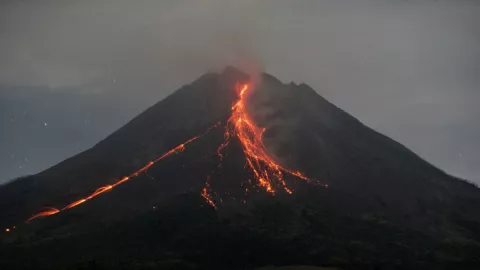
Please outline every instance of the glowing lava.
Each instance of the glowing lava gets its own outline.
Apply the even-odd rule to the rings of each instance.
[[[34,214],[33,216],[26,220],[26,222],[29,222],[37,218],[41,217],[54,215],[60,212],[60,210],[55,208],[47,208],[47,210]]]
[[[110,185],[103,186],[97,189],[91,194],[88,196],[75,201],[60,209],[54,208],[47,208],[46,210],[36,213],[26,220],[27,223],[38,218],[43,217],[54,215],[66,210],[73,208],[82,204],[104,193],[113,189],[119,185],[126,182],[144,172],[156,163],[168,157],[173,155],[184,151],[186,146],[191,143],[208,133],[212,129],[218,127],[218,123],[211,127],[205,132],[188,140],[172,149],[168,151],[156,159],[147,163],[145,166],[139,169],[128,176],[122,178],[114,183]]]
[[[225,126],[224,141],[217,149],[217,154],[219,158],[220,162],[218,166],[220,168],[224,156],[223,151],[229,144],[233,137],[237,137],[241,144],[245,157],[246,165],[253,175],[253,180],[248,178],[248,183],[256,186],[271,194],[275,194],[279,189],[284,190],[287,194],[292,194],[293,190],[288,187],[284,178],[285,173],[301,179],[309,181],[310,179],[300,172],[291,170],[279,164],[269,155],[263,142],[263,135],[266,128],[261,128],[255,125],[253,121],[249,118],[246,108],[246,96],[251,87],[249,84],[237,84],[239,94],[239,98],[231,109],[232,112]],[[168,157],[184,151],[186,146],[208,133],[212,129],[218,127],[218,123],[200,135],[194,137],[175,147],[131,174],[122,178],[114,183],[97,188],[94,192],[87,196],[79,199],[61,208],[46,208],[46,210],[36,213],[25,221],[29,222],[41,217],[51,216],[78,206],[102,194],[111,190],[144,172],[146,173],[149,168],[158,162]],[[210,184],[210,177],[207,177],[207,181],[205,186],[202,190],[201,195],[212,207],[217,208]],[[245,188],[245,194],[249,193],[249,188]],[[243,199],[241,203],[247,203]],[[4,231],[9,232],[8,228]]]
[[[236,136],[239,140],[242,146],[245,156],[246,164],[253,174],[257,186],[263,189],[267,192],[274,194],[279,187],[289,194],[293,192],[287,185],[284,178],[284,174],[289,174],[304,180],[310,180],[300,172],[291,170],[279,164],[269,155],[263,142],[263,135],[266,128],[261,128],[255,125],[253,121],[249,118],[246,108],[246,96],[251,87],[249,84],[236,85],[238,86],[239,98],[232,108],[232,113],[225,127],[225,131],[224,135],[225,141],[218,147],[217,152],[221,161],[223,158],[223,150],[229,143],[232,136]],[[208,194],[209,184],[207,180],[207,186],[202,190],[202,195],[210,205],[215,205],[212,200],[212,196]]]
[[[206,185],[202,190],[201,196],[205,199],[207,203],[209,203],[212,207],[217,208],[216,205],[213,200],[212,196],[210,195],[211,193],[209,182],[209,179],[207,179]]]

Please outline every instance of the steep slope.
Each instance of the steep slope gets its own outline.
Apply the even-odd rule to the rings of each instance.
[[[274,78],[266,76],[264,80],[265,91],[257,91],[258,95],[252,99],[253,104],[264,111],[257,119],[258,124],[271,126],[265,136],[267,143],[271,140],[271,147],[280,158],[285,158],[287,163],[295,166],[300,166],[307,175],[320,179],[335,188],[363,197],[374,199],[382,206],[395,212],[403,221],[420,222],[424,219],[432,207],[443,207],[452,203],[453,198],[459,196],[478,198],[478,190],[468,183],[454,179],[425,161],[400,144],[381,134],[374,131],[321,97],[315,91],[305,84],[284,86]]]
[[[148,266],[174,268],[240,268],[266,265],[308,264],[361,268],[388,266],[392,268],[433,267],[448,263],[462,263],[466,267],[480,263],[474,253],[479,251],[480,193],[476,187],[446,174],[421,159],[402,145],[370,129],[320,96],[306,84],[284,84],[268,74],[262,74],[258,83],[234,68],[227,68],[220,74],[206,74],[150,108],[94,147],[39,174],[0,187],[0,225],[12,230],[1,237],[4,247],[1,251],[6,266],[34,267],[42,264],[60,267],[90,267],[93,263],[106,267],[143,267]],[[23,221],[46,206],[59,209],[93,192],[100,186],[113,185],[175,147],[198,135],[198,139],[182,148],[178,153],[151,165],[127,181],[78,206],[48,217],[38,218],[25,225]],[[234,116],[238,112],[239,86],[248,82],[253,90],[246,95],[241,113],[248,113],[248,119]],[[265,144],[261,149],[249,147],[249,142]],[[29,262],[19,260],[26,254],[31,255]],[[252,129],[248,121],[256,123]]]
[[[207,128],[228,117],[230,107],[236,97],[231,88],[238,78],[230,79],[226,73],[220,82],[218,74],[206,74],[192,84],[183,87],[170,96],[150,108],[113,134],[92,148],[57,165],[39,174],[5,186],[0,189],[1,196],[0,208],[4,214],[1,222],[10,221],[7,217],[14,219],[20,216],[28,216],[44,206],[52,206],[61,205],[74,199],[82,197],[100,186],[111,183],[115,180],[129,174],[170,149],[190,138],[204,132]],[[203,151],[202,155],[206,155],[208,151]]]

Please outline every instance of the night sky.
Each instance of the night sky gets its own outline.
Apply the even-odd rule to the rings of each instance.
[[[25,175],[39,172],[94,145],[149,106],[208,71],[219,70],[227,64],[245,68],[255,67],[273,74],[283,81],[306,82],[326,98],[373,128],[404,144],[425,159],[449,173],[480,184],[480,75],[480,1],[454,0],[407,0],[252,1],[199,0],[193,1],[59,1],[16,1],[0,1],[0,183]]]

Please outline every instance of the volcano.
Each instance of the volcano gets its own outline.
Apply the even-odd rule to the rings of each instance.
[[[253,269],[265,266],[303,265],[328,266],[340,269],[447,269],[451,267],[478,269],[480,260],[480,191],[476,186],[447,174],[425,161],[397,142],[367,127],[356,119],[327,101],[306,84],[285,84],[267,73],[253,77],[229,66],[222,73],[207,73],[151,107],[89,150],[72,157],[41,173],[23,178],[0,187],[0,227],[6,228],[0,237],[0,269],[36,269]]]

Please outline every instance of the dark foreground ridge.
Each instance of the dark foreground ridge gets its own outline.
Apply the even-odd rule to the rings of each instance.
[[[271,265],[303,265],[328,266],[340,269],[480,269],[480,191],[475,186],[446,174],[423,160],[402,145],[370,129],[348,114],[327,101],[305,84],[283,84],[271,75],[263,74],[253,93],[248,97],[248,113],[257,126],[264,128],[263,141],[270,155],[282,166],[300,171],[313,181],[308,182],[291,175],[285,175],[286,186],[295,191],[290,195],[282,190],[274,194],[248,185],[253,173],[248,169],[240,140],[231,140],[219,157],[217,149],[225,140],[224,128],[213,129],[177,154],[168,157],[142,171],[136,177],[78,206],[48,217],[38,218],[27,224],[22,222],[45,207],[60,208],[93,192],[100,186],[108,186],[137,170],[176,146],[220,123],[225,124],[238,97],[236,84],[250,80],[247,75],[233,68],[228,68],[219,74],[209,72],[148,109],[92,148],[47,170],[0,187],[0,227],[11,230],[0,235],[0,269],[250,269]],[[207,181],[210,190],[209,197],[215,204],[216,209],[202,195]]]

